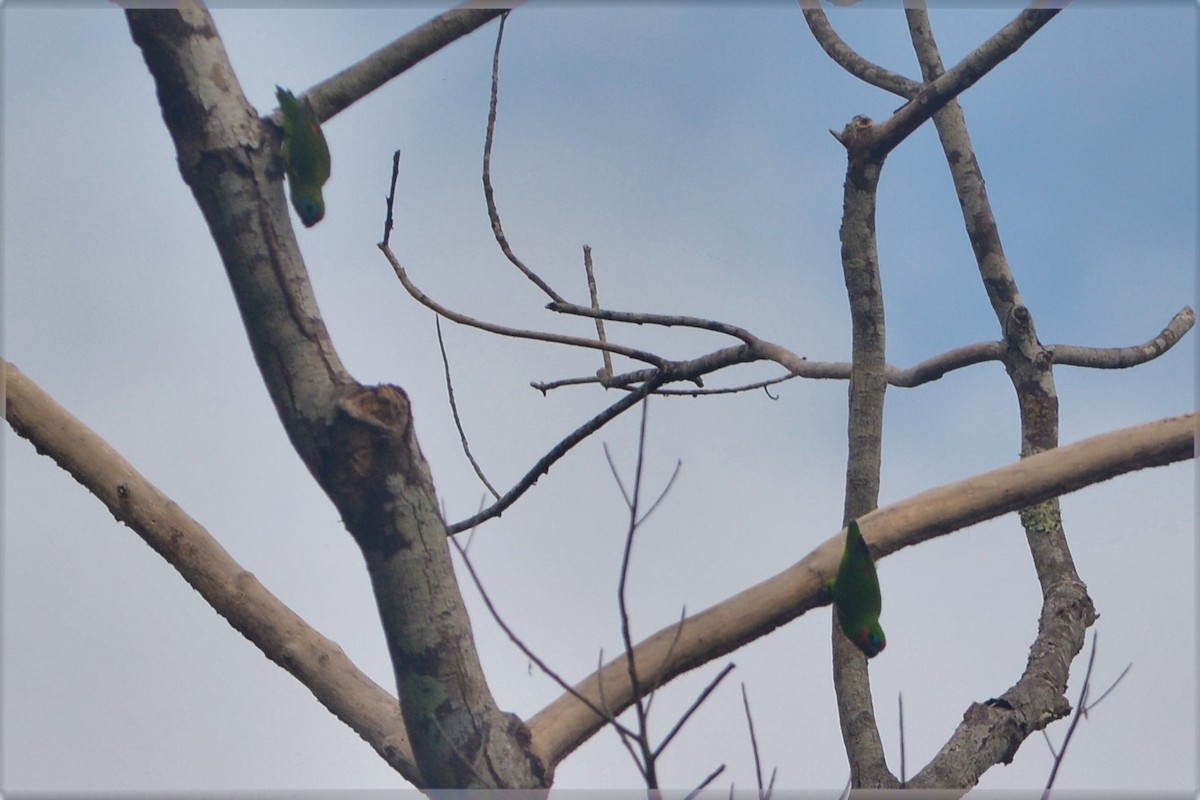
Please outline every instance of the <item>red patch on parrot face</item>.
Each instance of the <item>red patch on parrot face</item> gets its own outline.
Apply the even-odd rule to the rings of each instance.
[[[856,643],[868,658],[873,657],[881,652],[886,646],[886,640],[880,635],[873,632],[865,626],[860,628]]]

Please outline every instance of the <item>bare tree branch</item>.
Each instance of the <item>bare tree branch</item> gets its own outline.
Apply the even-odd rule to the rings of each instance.
[[[390,247],[381,243],[379,247],[393,268],[402,285],[414,299],[444,317],[458,323],[503,336],[541,341],[607,351],[658,366],[664,366],[667,361],[654,354],[620,345],[572,336],[519,329],[486,322],[452,310],[435,301],[418,288],[411,280]]]
[[[598,295],[598,289],[595,277],[591,247],[585,244],[583,250],[585,272],[592,309],[598,311],[600,307]],[[611,354],[607,351],[602,351],[603,361],[603,368],[597,375],[603,380],[611,379],[613,373]],[[598,340],[602,342],[607,341],[603,320],[597,316],[595,322]]]
[[[1019,48],[1062,9],[1030,8],[1025,10],[950,70],[934,79],[926,76],[924,83],[918,83],[877,65],[862,57],[837,35],[816,0],[800,0],[805,19],[816,41],[829,56],[852,75],[868,83],[909,99],[889,120],[877,126],[872,146],[881,154],[893,149],[944,105],[970,87]]]
[[[339,646],[312,628],[231,557],[206,529],[154,486],[94,432],[58,404],[12,364],[4,362],[3,373],[6,386],[6,417],[13,430],[64,469],[171,565],[225,620],[270,659],[299,680],[325,707],[359,735],[404,778],[420,788],[426,786],[415,761],[397,699],[356,668]]]
[[[814,38],[830,58],[852,75],[869,84],[906,98],[914,97],[921,88],[921,84],[867,60],[856,52],[836,33],[820,5],[820,0],[799,0],[805,19]]]
[[[730,388],[668,390],[662,389],[655,394],[697,396],[707,394],[724,394],[761,388],[797,377],[824,380],[849,380],[851,363],[810,360],[781,346],[761,339],[743,328],[718,321],[690,317],[590,309],[577,305],[551,303],[546,306],[553,310],[614,321],[641,324],[677,325],[723,333],[740,339],[748,345],[748,354],[734,363],[770,360],[791,370],[788,374],[772,379]],[[1183,307],[1158,336],[1143,344],[1117,348],[1106,348],[1061,344],[1046,346],[1056,364],[1101,369],[1115,369],[1131,367],[1154,359],[1171,349],[1195,324],[1195,312],[1189,307]],[[886,365],[885,374],[888,385],[904,388],[913,388],[937,380],[952,371],[988,361],[1004,361],[1007,344],[1003,341],[973,343],[947,351],[907,368]],[[640,370],[612,376],[605,382],[596,377],[576,378],[544,383],[534,383],[534,387],[544,392],[561,386],[599,383],[611,388],[642,382],[652,371]]]
[[[544,456],[504,495],[494,504],[469,518],[447,526],[447,533],[452,534],[472,528],[481,522],[499,515],[535,484],[540,477],[548,472],[551,466],[581,441],[611,420],[641,400],[659,385],[654,381],[649,381],[636,391],[627,395],[581,426],[561,441]]]
[[[754,761],[759,800],[765,800],[761,760],[751,712],[745,682],[741,686],[743,703]],[[774,771],[772,777],[772,784],[774,779]]]
[[[331,77],[317,84],[303,95],[302,102],[307,100],[320,121],[324,122],[431,55],[457,40],[471,33],[506,11],[503,7],[488,8],[456,8],[441,14]]]
[[[725,765],[721,764],[714,770],[694,789],[685,796],[683,800],[695,800],[705,788],[715,780],[725,769]]]
[[[1140,345],[1114,348],[1091,348],[1068,345],[1052,345],[1047,348],[1051,353],[1055,364],[1104,369],[1121,369],[1139,365],[1158,357],[1170,349],[1195,325],[1196,313],[1190,306],[1185,306],[1156,338]]]
[[[1067,713],[1064,695],[1072,658],[1081,650],[1085,630],[1096,619],[1093,604],[1075,569],[1064,530],[1057,496],[1023,508],[1020,514],[1043,599],[1037,632],[1023,675],[1001,697],[1003,704],[973,704],[939,754],[908,783],[909,787],[972,787],[985,770],[999,763],[1008,763],[1030,732]],[[982,281],[1005,339],[1004,365],[1016,392],[1021,422],[1021,455],[1028,456],[1058,447],[1058,399],[1052,371],[1053,354],[1039,343],[1030,309],[1024,304],[1004,252],[979,165],[960,104],[952,98],[933,117],[951,173]],[[948,81],[923,2],[917,1],[905,7],[911,38],[927,87]],[[989,47],[994,53],[1011,52],[1057,12],[1029,9],[951,71],[967,74],[962,68]]]
[[[645,439],[648,416],[648,398],[643,398],[632,493],[627,495],[622,486],[622,492],[626,497],[629,515],[617,588],[617,597],[622,641],[624,646],[626,670],[634,698],[633,703],[637,721],[637,733],[636,740],[642,756],[638,762],[648,789],[658,789],[656,754],[649,742],[648,721],[643,689],[636,666],[626,594],[629,567],[631,560],[633,542],[638,525],[639,502],[641,494],[645,449]]]
[[[487,787],[533,788],[545,785],[528,753],[529,738],[522,726],[498,707],[485,678],[470,623],[460,593],[434,485],[412,423],[408,397],[399,386],[360,384],[341,362],[320,313],[290,218],[280,170],[280,130],[258,117],[243,93],[210,13],[198,3],[184,3],[173,9],[127,10],[130,32],[149,69],[182,175],[205,218],[233,291],[257,365],[292,446],[335,507],[363,554],[383,626],[409,741],[426,785],[447,788],[475,786],[482,775]],[[432,26],[428,53],[464,34],[470,26]],[[336,98],[313,97],[320,118],[360,96],[350,89]],[[387,68],[375,73],[352,72],[341,85],[375,86],[387,79]],[[489,15],[477,13],[448,19],[486,21]],[[392,64],[398,70],[412,59],[402,53]],[[458,757],[472,759],[469,769]]]
[[[505,621],[492,601],[467,553],[466,548],[459,544],[457,540],[453,541],[473,582],[492,618],[514,645],[544,673],[567,692],[586,705],[594,712],[603,717],[621,733],[625,735],[634,736],[633,732],[621,723],[601,705],[592,703],[589,699],[579,694],[554,670],[535,653],[515,632]]]
[[[626,746],[642,774],[648,789],[658,790],[657,761],[673,739],[721,681],[734,667],[733,663],[726,665],[689,706],[657,746],[650,746],[649,714],[653,693],[661,681],[662,665],[656,666],[655,677],[646,683],[639,674],[634,653],[626,591],[633,542],[637,529],[662,501],[672,486],[679,470],[679,461],[667,484],[649,509],[643,514],[639,513],[645,452],[645,439],[648,416],[648,397],[643,402],[642,416],[640,421],[636,462],[632,495],[626,491],[610,454],[605,450],[609,465],[625,499],[629,512],[629,518],[623,551],[617,594],[621,634],[625,650],[626,674],[633,689],[633,703],[638,723],[636,735],[630,735],[624,730],[620,730]],[[682,628],[680,624],[675,638],[667,649],[664,662],[669,659]],[[637,743],[639,755],[633,751],[633,742]]]
[[[688,720],[728,674],[737,666],[733,663],[728,663],[707,685],[676,722],[660,743],[655,749],[654,754],[656,758],[662,754],[673,739],[682,729]]]
[[[676,326],[696,328],[721,333],[735,337],[750,345],[754,345],[759,341],[757,337],[740,327],[718,321],[695,317],[641,312],[624,312],[583,306],[562,301],[546,303],[546,309],[562,313],[639,325],[650,324],[668,327]]]
[[[1058,772],[1080,719],[1087,717],[1088,713],[1113,691],[1128,672],[1132,664],[1128,665],[1098,699],[1089,704],[1088,699],[1091,687],[1091,679],[1096,653],[1098,636],[1094,631],[1092,645],[1083,682],[1074,714],[1058,752],[1051,746],[1051,751],[1054,755],[1054,762],[1045,787],[1041,796],[1042,800],[1048,800]]]
[[[389,194],[385,198],[386,215],[384,225],[384,232],[382,240],[383,245],[387,246],[390,240],[390,236],[394,226],[394,221],[393,212],[395,197],[395,192],[398,181],[401,150],[397,149],[393,154],[392,171]]]
[[[500,500],[500,495],[488,480],[470,450],[468,440],[459,415],[455,398],[448,359],[440,325],[440,318],[435,317],[435,323],[439,348],[443,363],[448,400],[456,428],[459,434],[464,453],[475,472],[477,476],[495,499]]]
[[[872,125],[865,117],[855,117],[837,137],[847,150],[847,164],[843,195],[843,215],[839,233],[842,269],[851,318],[852,338],[852,367],[848,388],[848,418],[843,523],[862,517],[877,507],[882,453],[883,413],[887,385],[885,353],[885,313],[876,238],[876,210],[879,176],[888,151],[874,148]],[[866,656],[843,633],[833,613],[831,621],[832,674],[841,731],[854,787],[894,789],[899,783],[888,770],[881,737],[875,717]]]
[[[878,126],[876,145],[880,152],[891,150],[945,105],[972,86],[1000,63],[1014,53],[1039,30],[1059,13],[1061,9],[1031,8],[1023,11],[1013,20],[948,71],[931,80],[927,74],[921,90],[888,120]]]
[[[1195,457],[1196,413],[1118,430],[1037,454],[980,475],[940,486],[866,515],[858,521],[877,559],[918,543],[1135,470],[1164,465]],[[637,664],[664,664],[663,681],[731,652],[829,600],[825,582],[835,574],[844,534],[837,533],[785,571],[683,621],[681,634],[673,624],[644,639],[635,649]],[[604,721],[569,695],[550,704],[529,721],[536,751],[547,764],[555,764],[597,731]],[[594,701],[602,684],[610,712],[618,714],[632,702],[623,656],[574,686]],[[1046,722],[1034,718],[1023,721],[1035,730]],[[669,648],[673,651],[669,661],[664,658]]]
[[[508,242],[503,230],[494,198],[494,192],[491,180],[491,158],[497,112],[499,73],[499,62],[503,33],[508,15],[506,11],[502,16],[497,36],[493,59],[491,91],[483,160],[482,178],[487,209],[493,232],[500,249],[512,264],[554,301],[562,301],[561,297],[539,276],[530,269],[516,256]]]

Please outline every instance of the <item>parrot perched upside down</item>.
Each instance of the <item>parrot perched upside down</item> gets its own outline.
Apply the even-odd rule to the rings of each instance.
[[[886,647],[886,639],[878,620],[881,609],[881,592],[874,563],[856,521],[852,519],[848,525],[844,552],[836,577],[829,583],[839,623],[844,634],[870,659]]]
[[[281,151],[288,178],[291,201],[305,227],[312,227],[323,218],[325,209],[321,189],[330,176],[331,162],[329,150],[318,121],[309,109],[305,106],[289,91],[277,86],[276,92],[283,115],[283,125],[284,133]]]

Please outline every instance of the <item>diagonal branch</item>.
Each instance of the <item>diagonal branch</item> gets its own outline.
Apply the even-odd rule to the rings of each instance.
[[[614,717],[606,713],[603,706],[594,704],[587,698],[579,694],[554,670],[529,647],[504,620],[492,600],[467,553],[467,549],[456,540],[452,540],[478,592],[492,618],[514,645],[548,677],[560,686],[564,691],[573,696],[586,705],[594,712],[604,717],[618,732],[632,736],[633,732]]]
[[[503,336],[541,341],[607,351],[658,366],[665,365],[665,359],[651,353],[615,344],[579,337],[513,328],[480,320],[452,310],[429,297],[413,283],[389,246],[381,243],[379,247],[393,268],[404,287],[414,299],[444,317],[458,323]]]
[[[637,403],[662,384],[659,379],[648,381],[642,386],[619,400],[568,435],[545,455],[507,492],[492,505],[469,518],[447,526],[447,533],[451,535],[474,527],[490,518],[499,516],[544,475],[549,471],[550,467],[581,441],[611,420]]]
[[[304,94],[319,121],[324,122],[446,46],[471,33],[505,12],[505,8],[457,8],[440,14],[333,76],[317,84]]]
[[[435,324],[446,384],[448,401],[464,453],[479,479],[495,499],[499,500],[500,496],[485,475],[481,467],[471,451],[466,433],[459,414],[452,380],[450,368],[440,324],[440,318],[435,317]]]
[[[837,35],[816,0],[800,0],[804,16],[815,39],[832,60],[863,81],[908,99],[907,103],[878,128],[875,145],[877,153],[886,153],[895,147],[947,103],[972,86],[1000,63],[1014,53],[1062,9],[1058,8],[1030,8],[1023,11],[1014,19],[949,70],[932,79],[927,75],[924,83],[919,83],[877,65],[862,57]]]
[[[545,779],[527,753],[528,734],[498,707],[486,680],[458,585],[433,482],[413,425],[408,397],[399,386],[359,384],[342,364],[321,316],[289,216],[279,168],[278,132],[257,117],[247,101],[208,11],[197,3],[184,3],[173,9],[126,11],[130,32],[150,71],[181,173],[204,216],[231,285],[261,375],[294,449],[337,509],[364,556],[385,635],[412,753],[428,786],[465,787],[478,783],[515,788],[543,787]]]
[[[7,419],[15,432],[57,463],[105,505],[117,520],[128,526],[168,562],[230,624],[269,658],[304,684],[322,705],[358,733],[386,762],[417,787],[425,785],[416,766],[397,699],[356,668],[339,646],[308,625],[230,556],[204,528],[154,486],[94,432],[58,404],[12,364],[4,363]]]
[[[1135,470],[1164,465],[1195,457],[1196,428],[1200,415],[1194,413],[1110,432],[1036,455],[966,479],[937,487],[866,515],[859,522],[877,557],[881,558],[903,548]],[[663,682],[735,650],[830,600],[824,583],[835,573],[843,541],[840,532],[784,571],[720,603],[653,634],[634,647],[639,666],[661,666]],[[572,697],[564,695],[529,720],[534,749],[548,766],[557,763],[595,733],[605,722]],[[576,690],[597,702],[602,687],[607,709],[616,716],[633,702],[623,655],[576,685]],[[1033,718],[1026,723],[1035,726],[1046,724]]]
[[[877,144],[881,153],[891,150],[944,106],[973,85],[1022,46],[1039,30],[1058,14],[1061,9],[1030,8],[1023,11],[1013,20],[948,71],[931,80],[929,75],[920,91],[888,120],[879,126]],[[912,4],[907,8],[911,15]]]

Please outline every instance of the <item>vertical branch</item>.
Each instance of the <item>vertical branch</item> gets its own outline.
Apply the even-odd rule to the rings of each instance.
[[[981,738],[971,724],[988,727],[996,733],[985,736],[995,750],[995,759],[1007,760],[1022,738],[1020,729],[1061,717],[1069,708],[1064,696],[1071,661],[1083,646],[1085,631],[1096,619],[1092,601],[1076,571],[1063,528],[1059,500],[1053,498],[1021,510],[1021,518],[1043,596],[1038,633],[1020,682],[1005,693],[1004,701],[1012,712],[999,705],[966,717],[944,749],[909,785],[972,785],[986,767],[981,760],[971,764],[960,744]],[[1006,256],[961,106],[953,99],[932,117],[948,163],[980,275],[1004,337],[1004,364],[1017,396],[1021,426],[1021,457],[1026,457],[1058,446],[1059,408],[1050,355],[1037,338],[1033,317],[1023,300]],[[917,2],[905,8],[912,42],[927,84],[945,72],[923,3]]]
[[[638,524],[639,508],[645,447],[645,438],[649,397],[642,399],[642,415],[639,429],[638,450],[632,495],[629,499],[629,524],[623,552],[618,585],[618,602],[622,638],[625,648],[626,664],[631,685],[635,694],[635,711],[638,722],[638,743],[644,756],[640,764],[648,789],[658,789],[655,760],[652,755],[653,749],[649,744],[646,706],[643,700],[640,681],[636,664],[626,596],[626,587],[634,537]]]
[[[883,408],[886,383],[884,310],[875,233],[876,193],[884,157],[875,149],[875,127],[869,118],[856,116],[836,138],[847,148],[848,164],[844,188],[843,222],[840,231],[842,265],[852,319],[852,367],[849,387],[848,452],[843,523],[866,514],[877,506],[880,479]],[[892,788],[899,785],[886,767],[881,738],[876,724],[865,656],[842,634],[835,618],[833,622],[833,674],[840,721],[854,786]]]
[[[852,322],[852,363],[849,387],[848,456],[843,524],[854,518],[861,517],[876,507],[880,481],[883,405],[886,382],[884,309],[875,234],[876,197],[882,162],[871,152],[873,121],[861,115],[850,122],[839,137],[848,152],[848,165],[844,188],[843,222],[840,229],[841,257]]]

